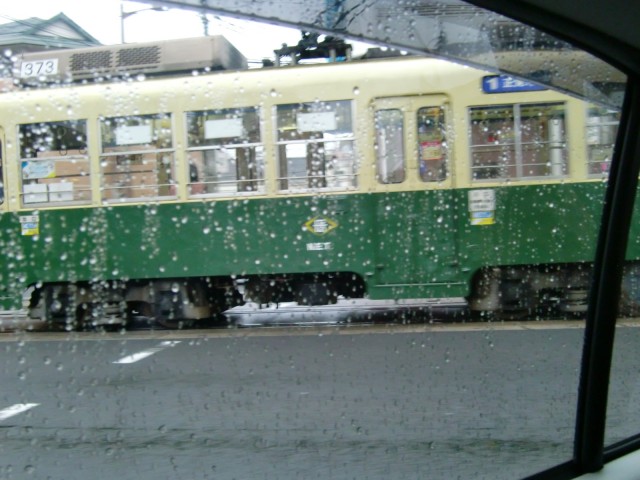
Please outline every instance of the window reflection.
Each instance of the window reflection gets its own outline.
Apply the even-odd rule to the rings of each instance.
[[[447,176],[447,160],[446,127],[443,107],[421,107],[417,113],[419,171],[420,177],[424,182],[443,181]]]
[[[18,125],[18,134],[20,145],[20,162],[22,187],[21,198],[24,205],[34,204],[52,206],[74,203],[87,203],[91,201],[91,193],[89,157],[87,153],[87,122],[83,120],[72,121],[48,122]]]
[[[608,175],[609,170],[612,158],[614,144],[616,139],[618,125],[620,120],[620,111],[609,109],[601,107],[592,106],[588,108],[587,116],[586,139],[588,155],[588,174],[596,176],[604,176]]]
[[[189,188],[190,195],[213,193],[264,192],[264,149],[262,144],[260,128],[260,112],[256,107],[240,109],[228,109],[200,112],[188,112],[187,119],[189,134],[188,142]]]
[[[390,109],[386,110],[378,110],[375,114],[376,137],[377,176],[380,183],[401,183],[405,180],[406,174],[406,169],[404,155],[404,123],[403,114],[400,109]]]
[[[175,196],[174,179],[174,157],[171,115],[151,115],[105,118],[101,123],[102,154],[100,159],[102,200],[107,201],[130,201]]]
[[[516,179],[542,177],[561,177],[567,174],[567,150],[565,137],[564,104],[517,104],[498,107],[474,107],[470,108],[471,127],[472,175],[474,180],[495,179]]]
[[[314,103],[278,105],[276,111],[278,136],[279,190],[321,189],[326,188],[348,188],[356,186],[356,157],[354,147],[354,133],[351,101],[327,101]]]

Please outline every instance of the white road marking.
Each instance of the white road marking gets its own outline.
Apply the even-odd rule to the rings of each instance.
[[[181,342],[179,341],[162,341],[157,347],[153,347],[134,354],[129,355],[122,358],[111,363],[118,364],[129,364],[134,363],[150,356],[166,348],[175,346]]]
[[[16,404],[1,410],[0,411],[0,421],[7,419],[11,417],[19,414],[26,411],[39,405],[38,403],[28,403],[26,404]]]

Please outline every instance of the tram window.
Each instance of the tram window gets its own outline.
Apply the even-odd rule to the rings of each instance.
[[[138,199],[170,197],[175,197],[174,178],[175,165],[172,134],[171,116],[162,114],[137,116],[106,118],[101,121],[101,188],[103,201],[130,201]]]
[[[551,104],[521,104],[500,106],[474,107],[470,108],[471,128],[472,180],[498,179],[515,179],[549,177],[561,177],[567,174],[567,152],[566,143],[564,105],[560,103]]]
[[[586,140],[587,150],[588,174],[592,176],[608,176],[612,155],[620,118],[620,112],[614,110],[593,106],[588,108],[587,115]]]
[[[441,107],[423,107],[418,110],[417,115],[418,159],[420,177],[424,182],[443,181],[447,176],[447,158],[444,111]]]
[[[20,145],[21,179],[21,196],[23,205],[41,204],[54,206],[69,202],[81,204],[91,202],[90,166],[87,151],[87,122],[83,119],[66,121],[26,124],[18,125],[18,132]]]
[[[346,189],[356,187],[356,157],[354,143],[352,108],[350,101],[328,101],[311,103],[278,105],[276,109],[278,135],[277,139],[279,166],[279,190],[285,190],[332,188]]]
[[[188,137],[189,191],[190,195],[213,193],[263,192],[265,188],[264,179],[264,151],[261,140],[259,111],[256,107],[191,112],[187,112]]]
[[[404,125],[403,114],[400,109],[387,109],[377,111],[375,115],[376,139],[376,155],[377,177],[379,182],[384,184],[401,183],[406,179],[406,169],[404,155]]]

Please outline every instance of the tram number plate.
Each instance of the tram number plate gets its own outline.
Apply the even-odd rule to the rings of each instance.
[[[58,74],[58,59],[42,59],[44,60],[26,61],[22,62],[20,73],[21,78],[26,78],[44,75],[54,75]]]

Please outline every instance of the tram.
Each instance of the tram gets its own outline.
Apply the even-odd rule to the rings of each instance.
[[[6,253],[0,268],[0,308],[28,308],[31,316],[79,329],[142,315],[166,326],[197,322],[248,300],[260,303],[295,301],[303,305],[331,304],[340,298],[405,299],[465,296],[472,312],[513,315],[547,308],[565,312],[584,312],[605,185],[620,113],[521,80],[431,58],[401,57],[155,77],[133,76],[121,81],[63,82],[55,88],[23,88],[0,95],[3,191],[0,220],[0,243]],[[639,247],[630,244],[623,308],[635,309]]]

